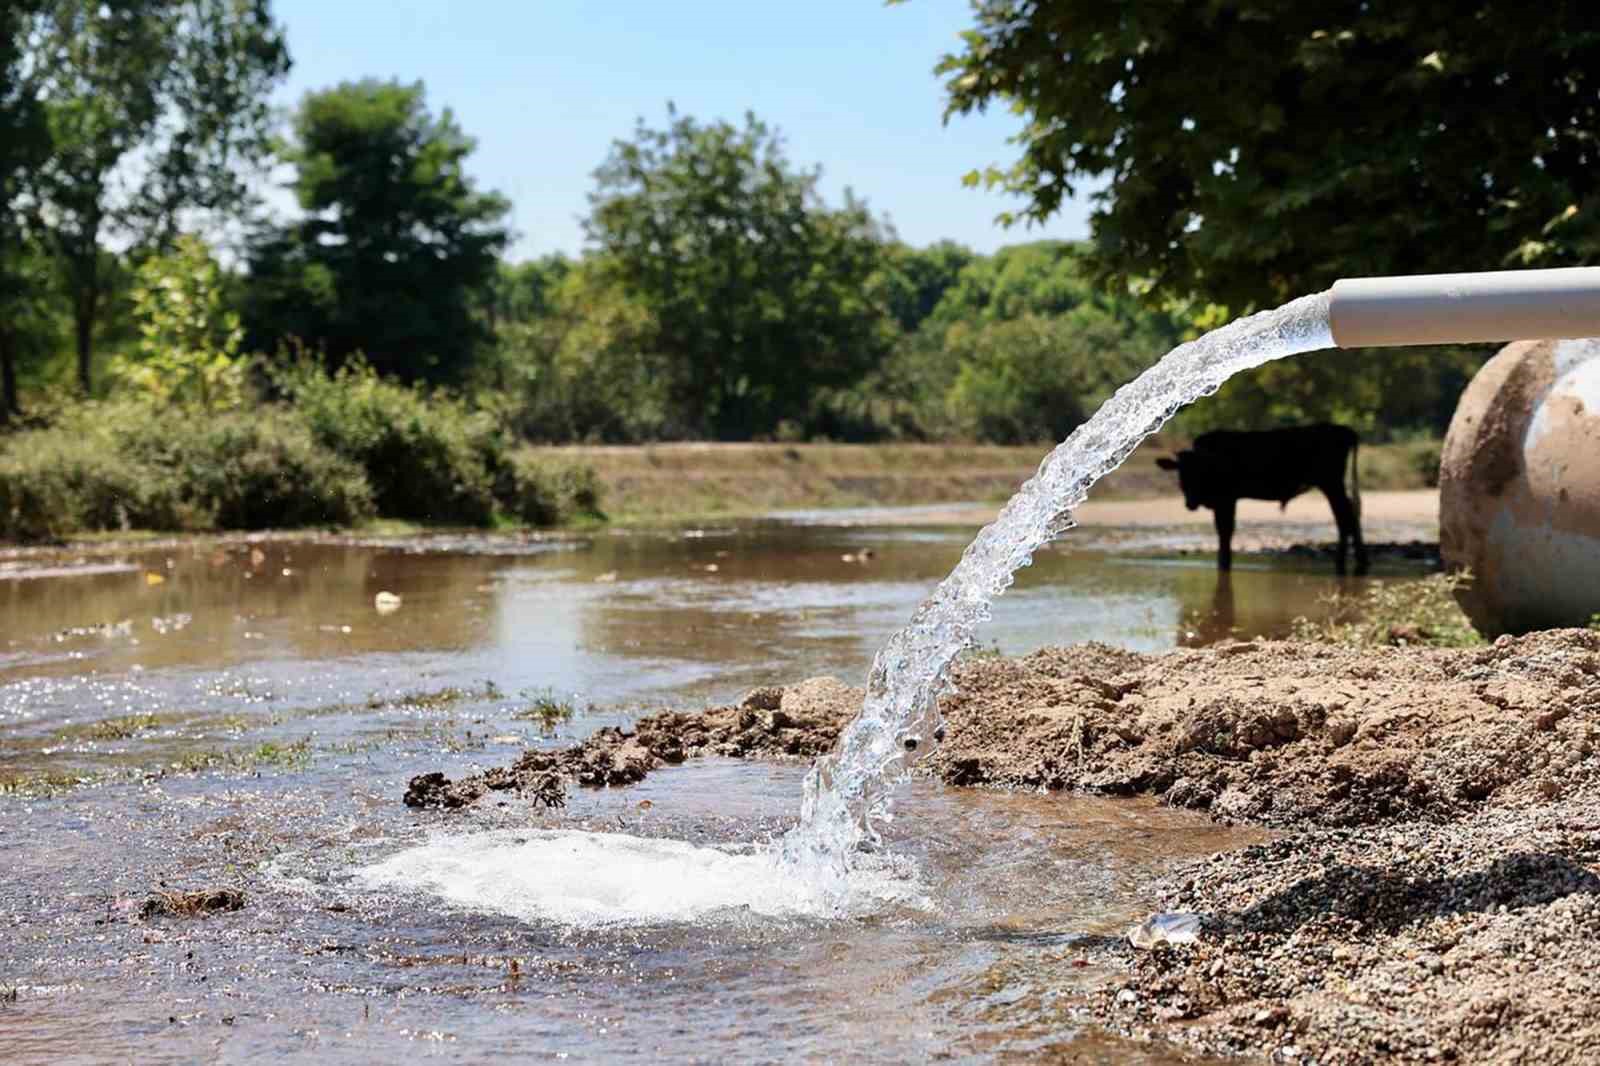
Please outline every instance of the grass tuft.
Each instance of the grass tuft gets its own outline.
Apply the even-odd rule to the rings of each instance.
[[[1472,581],[1469,571],[1435,574],[1415,581],[1374,583],[1360,596],[1335,595],[1325,599],[1325,616],[1314,620],[1302,616],[1293,622],[1292,635],[1295,639],[1356,646],[1408,646],[1467,647],[1483,645],[1486,640],[1475,631],[1456,599],[1456,591]]]

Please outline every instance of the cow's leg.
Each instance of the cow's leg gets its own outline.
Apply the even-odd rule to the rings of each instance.
[[[1231,571],[1231,540],[1234,532],[1236,499],[1219,500],[1214,507],[1214,520],[1219,542],[1217,562],[1219,571]]]
[[[1370,568],[1368,554],[1365,546],[1361,529],[1360,516],[1359,512],[1355,506],[1347,500],[1355,554],[1355,572],[1358,577],[1368,574]]]
[[[1355,548],[1357,576],[1368,572],[1368,558],[1361,535],[1358,516],[1342,485],[1336,483],[1331,486],[1323,486],[1322,490],[1327,498],[1337,524],[1339,536],[1336,558],[1336,574],[1345,575],[1348,549],[1352,542]]]

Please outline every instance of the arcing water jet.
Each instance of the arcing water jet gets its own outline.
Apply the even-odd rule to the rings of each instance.
[[[844,730],[832,753],[819,760],[807,777],[800,824],[782,841],[782,860],[812,875],[843,880],[851,853],[877,843],[876,822],[887,820],[893,789],[942,737],[938,698],[949,690],[948,667],[990,615],[990,603],[1010,586],[1018,569],[1029,564],[1035,551],[1073,525],[1072,510],[1083,502],[1091,485],[1122,463],[1143,439],[1161,427],[1178,409],[1214,391],[1236,373],[1291,355],[1327,348],[1483,342],[1600,335],[1600,268],[1565,269],[1340,280],[1329,290],[1235,322],[1174,350],[1123,388],[1045,458],[1037,472],[971,544],[954,570],[918,608],[909,625],[891,637],[873,660],[862,711]]]

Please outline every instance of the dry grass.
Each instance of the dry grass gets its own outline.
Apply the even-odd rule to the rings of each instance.
[[[1003,501],[1034,473],[1051,445],[1007,447],[982,445],[900,444],[864,445],[689,442],[638,446],[567,446],[530,449],[536,459],[581,463],[593,468],[602,487],[606,511],[613,520],[626,523],[756,515],[776,510]],[[1095,499],[1137,499],[1174,494],[1174,478],[1156,467],[1154,459],[1182,445],[1178,438],[1159,436],[1143,444],[1126,463],[1097,486]],[[1365,489],[1405,489],[1426,487],[1419,457],[1427,441],[1365,447],[1361,451],[1362,484]]]

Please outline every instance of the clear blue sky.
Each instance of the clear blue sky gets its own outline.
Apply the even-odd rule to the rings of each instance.
[[[783,131],[794,163],[823,166],[823,190],[832,203],[847,185],[890,219],[901,238],[918,246],[949,237],[984,251],[1027,239],[1086,236],[1086,206],[1072,203],[1046,227],[1003,229],[992,219],[1011,204],[1000,194],[963,188],[959,179],[967,170],[1015,158],[1005,141],[1019,121],[1003,111],[942,122],[943,90],[931,68],[971,23],[967,0],[918,0],[888,8],[879,0],[469,0],[275,0],[274,11],[287,29],[294,66],[280,101],[291,106],[308,91],[368,76],[425,82],[431,109],[450,108],[480,146],[468,163],[475,179],[512,199],[517,258],[580,250],[591,175],[615,138],[628,136],[638,116],[662,126],[668,99],[695,118],[738,120],[747,109]]]

